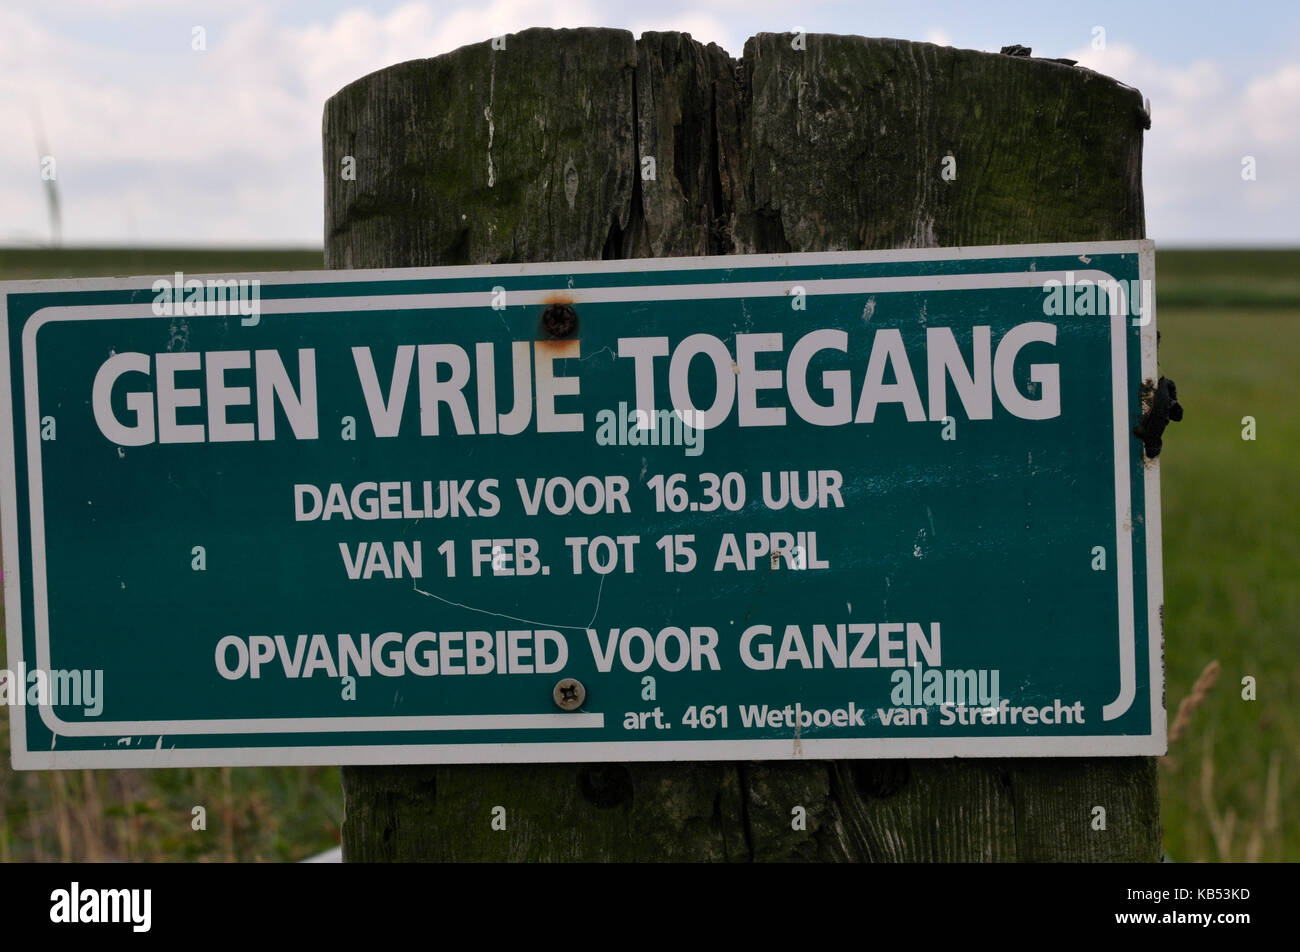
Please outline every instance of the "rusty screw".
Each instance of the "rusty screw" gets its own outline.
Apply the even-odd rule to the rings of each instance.
[[[563,710],[568,711],[576,710],[584,703],[586,696],[586,691],[582,683],[572,678],[564,678],[557,683],[553,691],[553,698],[556,705]]]
[[[556,339],[563,339],[571,337],[579,324],[575,309],[567,303],[553,303],[545,307],[541,315],[541,321],[542,329],[548,337]]]

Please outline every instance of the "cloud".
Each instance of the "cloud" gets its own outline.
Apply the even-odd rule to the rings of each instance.
[[[1247,127],[1259,141],[1268,144],[1296,144],[1300,139],[1300,64],[1288,64],[1270,75],[1258,78],[1249,85],[1245,97],[1245,118]]]
[[[342,11],[328,21],[298,26],[277,23],[270,7],[239,4],[234,19],[206,18],[206,49],[192,50],[190,20],[143,18],[135,43],[149,52],[144,55],[74,39],[34,15],[15,9],[0,11],[0,127],[11,130],[0,152],[0,241],[42,241],[47,231],[36,128],[55,157],[67,243],[109,242],[136,239],[193,243],[274,242],[317,243],[322,239],[320,125],[324,101],[344,85],[368,73],[405,60],[433,56],[469,43],[534,26],[577,26],[600,21],[592,6],[582,1],[498,0],[447,10],[412,1],[381,15],[359,8]]]
[[[744,43],[750,34],[737,31],[716,16],[699,13],[684,14],[666,14],[633,22],[629,28],[634,35],[639,36],[643,33],[654,31],[676,31],[690,34],[693,39],[704,44],[715,43],[723,49],[732,57],[738,58],[742,56]]]

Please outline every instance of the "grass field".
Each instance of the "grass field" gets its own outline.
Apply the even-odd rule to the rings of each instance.
[[[1221,676],[1184,735],[1171,746],[1170,763],[1161,770],[1166,849],[1176,860],[1300,859],[1300,640],[1300,500],[1295,485],[1300,459],[1300,308],[1163,308],[1158,305],[1162,370],[1176,381],[1187,418],[1172,431],[1162,461],[1168,698],[1172,713],[1208,661],[1219,660]],[[1243,677],[1256,679],[1257,701],[1243,700]],[[1243,440],[1243,417],[1255,417],[1256,440]]]
[[[1300,454],[1300,251],[1161,251],[1156,259],[1161,372],[1176,380],[1187,418],[1167,432],[1162,473],[1168,707],[1172,717],[1208,664],[1218,662],[1219,675],[1160,765],[1165,850],[1174,861],[1300,860],[1300,580],[1300,498],[1295,487]],[[229,769],[15,773],[9,769],[7,714],[0,709],[0,861],[29,859],[292,860],[336,845],[343,811],[337,768]],[[0,250],[0,279],[248,270],[293,270],[319,267],[320,251],[24,250]],[[198,804],[207,808],[207,831],[190,830],[191,809]],[[1243,700],[1243,677],[1255,679],[1257,700]],[[1256,439],[1243,440],[1243,417],[1255,418]]]

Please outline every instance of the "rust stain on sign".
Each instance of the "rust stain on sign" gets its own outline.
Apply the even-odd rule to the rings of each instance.
[[[578,317],[571,296],[553,295],[546,299],[539,321],[536,346],[540,350],[566,350],[567,343],[577,339],[579,331]]]

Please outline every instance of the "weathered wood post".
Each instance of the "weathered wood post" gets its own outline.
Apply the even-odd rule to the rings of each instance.
[[[759,252],[867,249],[1139,238],[1144,231],[1140,168],[1145,115],[1140,93],[1108,78],[1058,62],[854,36],[761,34],[747,41],[741,62],[684,34],[585,29],[528,31],[382,70],[351,83],[327,102],[324,117],[326,267],[362,268]],[[1080,759],[386,767],[345,767],[344,852],[348,860],[1156,860],[1161,852],[1156,773],[1150,758]],[[508,833],[493,832],[488,821],[494,805],[508,808]],[[1090,828],[1092,807],[1106,807],[1107,830]],[[793,805],[807,810],[807,831],[792,830]]]

